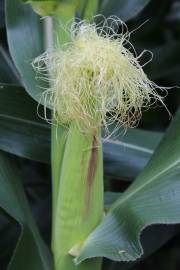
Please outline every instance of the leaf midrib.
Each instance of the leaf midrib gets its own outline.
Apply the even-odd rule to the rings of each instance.
[[[41,122],[36,122],[31,120],[19,118],[18,117],[10,116],[4,114],[0,114],[0,119],[2,116],[2,118],[16,121],[22,123],[31,124],[29,125],[38,126],[40,129],[40,127],[42,128],[49,129],[49,126],[47,124],[39,123]]]
[[[117,140],[107,139],[109,140],[105,140],[104,143],[106,143],[118,145],[123,147],[127,147],[131,149],[140,151],[141,152],[145,152],[149,154],[153,154],[154,151],[144,147],[138,146],[134,144],[122,142]]]

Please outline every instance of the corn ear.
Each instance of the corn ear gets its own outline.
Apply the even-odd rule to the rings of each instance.
[[[101,266],[101,259],[93,259],[76,266],[73,261],[73,256],[78,256],[81,246],[86,240],[87,237],[100,222],[103,215],[103,172],[102,149],[100,138],[100,131],[95,131],[91,130],[85,134],[80,131],[76,124],[72,123],[68,131],[63,159],[61,163],[61,169],[58,186],[55,183],[54,187],[58,188],[58,195],[56,199],[56,205],[53,220],[54,224],[53,229],[53,249],[55,261],[55,269],[58,270],[98,270]]]

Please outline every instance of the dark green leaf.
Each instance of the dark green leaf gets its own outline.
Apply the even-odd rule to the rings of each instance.
[[[24,193],[22,188],[17,170],[11,159],[10,160],[6,153],[0,152],[0,206],[12,217],[16,220],[20,227],[21,231],[18,241],[9,265],[8,270],[17,270],[21,269],[34,270],[48,270],[52,269],[50,256],[49,252],[42,239],[39,233],[34,221],[29,207]]]
[[[19,77],[15,68],[13,65],[9,56],[5,49],[0,44],[0,82],[9,83],[18,83],[19,81]]]
[[[117,15],[121,20],[126,21],[133,18],[134,17],[144,9],[146,5],[151,1],[149,0],[118,0],[120,1],[114,0],[104,0],[101,5],[100,7],[100,11],[99,13],[104,15],[106,16]]]
[[[4,10],[4,0],[1,0],[0,3],[0,28],[5,26]]]
[[[16,155],[32,159],[33,160],[44,162],[50,162],[50,126],[44,121],[40,119],[37,115],[37,104],[32,98],[28,96],[23,88],[19,86],[5,85],[0,84],[0,89],[0,149]],[[42,109],[38,112],[43,114]]]
[[[155,80],[167,77],[167,76],[171,76],[175,73],[180,71],[180,53],[179,55],[180,42],[173,42],[160,47],[157,47],[151,50],[153,54],[153,61],[148,64],[146,68],[147,73],[150,74],[151,78]]]
[[[16,66],[21,76],[22,81],[26,90],[35,100],[40,101],[43,92],[44,82],[35,79],[35,73],[31,65],[31,62],[44,51],[44,43],[43,22],[38,15],[34,12],[29,4],[26,5],[17,0],[6,0],[6,20],[8,43],[11,55]]]
[[[123,130],[118,130],[113,136],[113,138],[104,141],[103,150],[104,154],[105,168],[105,174],[115,177],[119,177],[132,178],[138,175],[138,174],[145,166],[151,157],[160,140],[162,136],[162,133],[155,132],[145,131],[138,129],[128,129],[125,135]]]
[[[104,203],[106,211],[108,209],[109,209],[110,206],[118,199],[121,194],[116,192],[105,192],[104,195]]]

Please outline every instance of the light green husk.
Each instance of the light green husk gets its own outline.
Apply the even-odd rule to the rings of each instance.
[[[101,260],[97,259],[91,260],[82,264],[78,267],[74,265],[72,255],[77,256],[81,246],[88,236],[101,221],[103,214],[103,175],[102,152],[102,147],[100,141],[100,137],[99,130],[92,130],[84,135],[76,124],[73,122],[68,130],[63,158],[61,165],[61,170],[60,174],[59,185],[54,184],[55,187],[58,187],[58,195],[56,199],[56,204],[53,221],[54,222],[53,231],[53,250],[55,261],[55,270],[88,269],[88,270],[95,269],[93,270],[100,269]]]

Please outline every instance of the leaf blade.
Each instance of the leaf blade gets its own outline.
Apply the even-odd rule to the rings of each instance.
[[[51,269],[51,264],[50,255],[39,233],[33,218],[28,204],[22,187],[20,181],[15,164],[14,164],[12,159],[9,158],[9,156],[1,151],[0,154],[0,187],[1,185],[0,194],[0,206],[11,216],[17,221],[21,229],[21,233],[19,239],[12,257],[7,270],[17,270],[22,267],[25,269],[34,269],[47,270]],[[34,255],[33,259],[29,254]],[[22,258],[22,253],[24,255]]]
[[[6,7],[5,5],[6,13],[6,22],[8,43],[11,55],[13,59],[15,65],[21,76],[22,82],[28,94],[37,101],[40,102],[44,89],[47,85],[41,80],[36,79],[36,74],[32,67],[31,62],[44,51],[43,23],[38,15],[34,12],[29,4],[23,4],[16,0],[6,0]]]
[[[141,12],[150,1],[151,0],[122,0],[118,1],[114,0],[103,0],[100,9],[100,13],[101,13],[106,16],[116,15],[122,19],[123,21],[127,21],[131,19]]]

